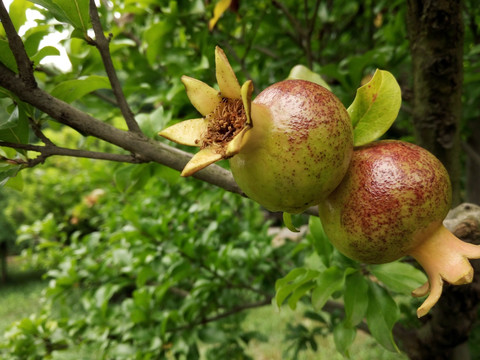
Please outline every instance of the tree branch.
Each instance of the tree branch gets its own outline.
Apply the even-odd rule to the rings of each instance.
[[[190,329],[194,327],[207,324],[222,319],[249,309],[260,307],[271,304],[272,297],[266,297],[265,299],[257,302],[240,305],[214,316],[201,319],[185,325],[177,327],[167,330],[167,332],[175,332]]]
[[[63,156],[87,158],[112,161],[118,162],[137,163],[145,162],[132,155],[107,153],[60,147],[54,145],[48,144],[44,146],[25,144],[20,144],[0,141],[0,147],[6,147],[23,150],[38,152],[42,155],[34,159],[31,159],[25,162],[21,161],[16,161],[18,164],[23,163],[28,167],[32,167],[44,162],[48,157],[56,155],[59,156]]]
[[[34,76],[32,63],[29,58],[24,47],[23,43],[16,30],[4,5],[3,1],[0,1],[0,19],[6,33],[9,45],[15,59],[17,65],[20,78],[29,88],[36,88],[37,84]]]
[[[52,96],[40,88],[30,89],[23,81],[19,81],[18,76],[0,63],[0,85],[13,93],[21,100],[32,105],[50,116],[57,121],[74,129],[85,135],[90,135],[111,143],[135,154],[138,159],[144,161],[153,161],[180,171],[191,158],[191,154],[146,137],[144,134],[124,131],[97,119],[62,101]],[[211,165],[192,176],[196,178],[234,193],[243,194],[229,171],[217,165]]]
[[[97,48],[101,56],[107,75],[109,79],[115,96],[117,100],[118,104],[129,130],[136,133],[141,133],[141,129],[136,121],[132,112],[126,100],[119,80],[115,70],[111,56],[110,57],[109,44],[110,40],[105,37],[98,13],[98,10],[95,4],[94,0],[90,0],[90,15],[95,36],[95,40],[93,43]]]

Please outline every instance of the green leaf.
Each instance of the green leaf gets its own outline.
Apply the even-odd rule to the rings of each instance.
[[[399,316],[397,305],[389,293],[382,287],[370,281],[369,286],[369,302],[366,317],[367,323],[372,336],[385,348],[393,352],[400,352],[394,340],[392,332],[393,327]]]
[[[107,77],[101,76],[93,75],[82,79],[78,79],[65,81],[61,83],[52,90],[51,95],[68,103],[70,103],[81,98],[87,94],[96,90],[101,89],[110,89],[111,87],[110,83]]]
[[[294,309],[296,305],[296,302],[310,289],[305,289],[309,286],[301,287],[305,284],[311,282],[314,278],[318,276],[319,272],[314,270],[303,268],[296,268],[291,271],[283,278],[276,281],[275,288],[276,289],[275,302],[278,307],[280,307],[288,296],[292,295],[298,289],[293,300],[289,302],[289,306]]]
[[[336,324],[333,330],[334,341],[337,351],[343,355],[349,358],[349,348],[355,339],[357,333],[356,329],[352,327],[347,325],[344,321]]]
[[[35,65],[38,65],[42,59],[48,56],[56,56],[60,55],[60,51],[56,48],[52,46],[46,46],[42,48],[36,53],[36,54],[31,57],[31,59]]]
[[[14,55],[13,54],[10,48],[7,40],[0,39],[0,62],[5,66],[12,71],[17,72],[18,72],[17,66]]]
[[[345,324],[348,326],[355,326],[363,320],[368,307],[368,284],[363,275],[357,271],[346,278],[344,298],[345,310]]]
[[[291,70],[287,78],[288,79],[297,79],[310,81],[322,86],[331,91],[331,89],[329,86],[322,77],[305,66],[303,65],[295,65]]]
[[[381,70],[377,70],[371,80],[357,90],[356,96],[353,102],[347,110],[350,116],[354,130],[354,145],[359,146],[367,144],[377,139],[385,133],[393,123],[397,116],[401,103],[401,92],[400,87],[392,74],[387,71]]]
[[[370,271],[384,284],[390,289],[399,293],[410,294],[412,290],[418,288],[427,281],[426,275],[420,270],[411,265],[397,261],[390,263],[378,265],[373,265],[369,267]]]
[[[55,18],[61,22],[68,23],[75,27],[76,29],[82,31],[85,35],[90,27],[89,6],[89,0],[30,0],[30,1],[47,9]]]
[[[0,118],[0,130],[7,129],[13,127],[17,125],[19,120],[19,110],[18,106],[16,107],[15,107],[13,111],[8,118]]]
[[[326,234],[323,228],[320,218],[315,216],[309,216],[309,223],[310,239],[312,240],[313,246],[316,252],[319,256],[325,266],[328,267],[330,266],[331,255],[333,251],[333,247],[328,239]]]
[[[23,106],[19,105],[14,109],[9,119],[0,128],[0,140],[8,142],[22,143],[24,144],[28,142],[29,136],[29,126],[28,119]]]
[[[22,172],[18,171],[15,175],[10,177],[5,184],[5,187],[8,187],[18,191],[23,191],[24,185],[23,177]],[[19,169],[20,171],[20,166]]]
[[[20,169],[20,166],[7,164],[0,162],[0,186],[4,186],[10,178],[15,177]]]
[[[24,26],[24,24],[26,20],[26,10],[32,6],[31,2],[24,0],[14,0],[10,6],[9,9],[9,14],[13,24],[16,30],[18,31],[23,24]]]
[[[345,272],[338,268],[339,267],[332,266],[321,273],[317,278],[317,286],[314,290],[312,294],[312,304],[314,308],[318,310],[322,309],[325,304],[332,294],[341,289],[344,283],[345,279]]]
[[[316,286],[316,282],[313,280],[311,280],[305,283],[304,283],[296,288],[288,299],[288,304],[291,309],[294,310],[296,309],[296,305],[299,299],[302,297],[309,291]]]

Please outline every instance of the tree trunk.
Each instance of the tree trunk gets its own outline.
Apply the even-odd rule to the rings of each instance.
[[[461,112],[461,103],[463,72],[463,45],[464,29],[462,17],[462,1],[452,0],[408,0],[407,24],[411,50],[413,71],[413,121],[417,143],[437,156],[447,169],[451,178],[453,190],[453,204],[457,205],[460,201],[460,140],[459,136]]]
[[[469,128],[470,134],[467,141],[463,146],[467,155],[466,164],[466,201],[480,205],[480,188],[479,184],[480,174],[480,142],[477,140],[480,139],[480,119],[475,119],[469,123]]]

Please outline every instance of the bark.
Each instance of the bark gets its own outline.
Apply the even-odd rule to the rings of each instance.
[[[469,123],[470,134],[466,143],[463,147],[467,155],[466,162],[466,201],[480,205],[480,188],[479,184],[480,174],[480,142],[477,140],[480,139],[480,119],[476,119]]]
[[[403,351],[413,360],[445,360],[455,359],[468,360],[470,356],[468,350],[468,340],[470,331],[477,321],[477,314],[480,301],[480,260],[470,260],[475,270],[474,280],[471,284],[459,286],[445,285],[442,296],[429,315],[422,319],[421,327],[417,329],[407,329],[398,324],[393,331]],[[465,203],[452,210],[444,225],[463,241],[480,244],[480,207],[473,204]]]
[[[460,201],[460,140],[459,136],[461,112],[461,103],[463,72],[463,47],[464,29],[462,17],[462,1],[450,0],[408,0],[408,7],[407,24],[412,57],[414,98],[413,103],[413,121],[417,143],[437,156],[445,166],[450,174],[453,190],[453,204],[457,205]]]

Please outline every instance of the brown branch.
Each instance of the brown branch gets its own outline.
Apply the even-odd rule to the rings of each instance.
[[[134,163],[146,162],[132,155],[122,154],[117,154],[98,152],[86,150],[74,149],[66,148],[48,144],[45,146],[26,144],[22,144],[0,141],[0,147],[7,147],[22,150],[33,151],[42,154],[35,159],[31,159],[25,162],[23,161],[20,162],[28,167],[32,167],[44,162],[48,157],[55,156],[63,156],[87,158],[119,162]],[[15,160],[18,164],[19,161]]]
[[[0,19],[6,33],[9,45],[15,59],[17,65],[20,78],[28,88],[36,88],[37,86],[33,71],[33,66],[27,54],[22,41],[16,30],[4,5],[3,1],[0,1]]]
[[[134,154],[143,161],[153,161],[180,171],[191,158],[191,154],[146,137],[142,134],[124,131],[97,119],[62,101],[52,96],[43,90],[38,88],[32,89],[19,80],[16,74],[0,64],[0,85],[15,94],[21,100],[32,105],[50,116],[57,121],[74,129],[85,135],[90,135],[118,146]],[[217,165],[211,165],[196,173],[194,177],[231,192],[244,195],[229,171]]]
[[[97,48],[101,56],[107,75],[109,79],[115,96],[128,128],[132,132],[141,133],[141,129],[136,121],[124,95],[121,85],[115,70],[112,59],[110,55],[109,46],[110,40],[105,37],[98,13],[98,10],[95,4],[94,0],[90,0],[90,14],[92,25],[95,35],[95,40],[93,43]]]

